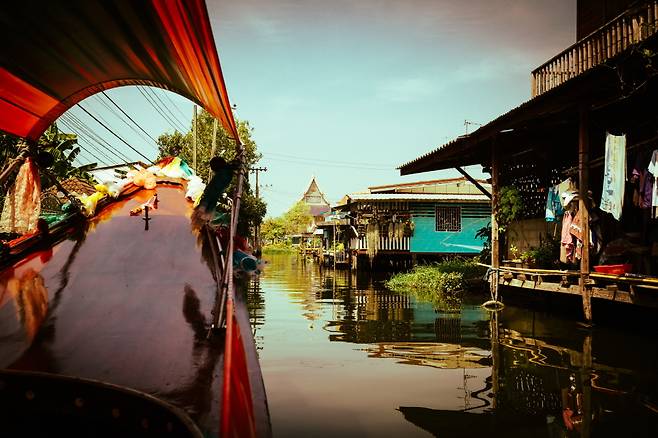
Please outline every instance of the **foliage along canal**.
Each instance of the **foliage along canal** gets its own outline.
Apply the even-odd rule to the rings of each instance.
[[[658,436],[658,394],[656,378],[658,352],[656,338],[604,327],[585,330],[573,320],[510,305],[496,314],[480,308],[483,296],[467,296],[459,311],[445,312],[418,298],[385,290],[381,282],[365,273],[325,270],[310,262],[303,263],[295,254],[267,254],[269,264],[264,274],[251,285],[249,292],[250,312],[267,391],[275,436],[452,436],[529,436],[540,437],[581,436]]]

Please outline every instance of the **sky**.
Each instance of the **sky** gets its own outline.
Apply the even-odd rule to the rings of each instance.
[[[260,175],[261,193],[268,205],[268,216],[279,216],[301,198],[313,175],[329,201],[334,203],[348,193],[363,191],[370,186],[457,176],[453,170],[400,177],[397,167],[465,133],[465,121],[484,124],[530,98],[530,71],[575,42],[575,0],[242,0],[238,2],[208,0],[208,9],[228,91],[237,118],[248,120],[254,129],[253,136],[264,157],[259,164],[268,170]],[[87,98],[82,105],[94,114],[101,115],[116,132],[148,157],[155,157],[154,139],[163,132],[189,127],[193,105],[184,98],[162,90],[128,87],[110,90],[106,93],[145,129],[149,136],[125,124],[105,96]],[[76,107],[66,114],[74,115],[114,145],[122,144]],[[170,109],[162,116],[145,98],[159,99]],[[121,145],[127,159],[140,158],[135,152]],[[480,168],[470,168],[475,176],[482,176]],[[471,132],[478,125],[468,125]]]

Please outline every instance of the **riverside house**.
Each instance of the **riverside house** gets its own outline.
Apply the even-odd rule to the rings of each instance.
[[[592,318],[592,298],[639,305],[656,306],[658,283],[658,234],[656,180],[658,173],[658,120],[656,108],[658,93],[658,1],[579,0],[577,10],[577,41],[531,72],[531,99],[476,130],[400,166],[401,175],[479,164],[491,173],[493,199],[491,281],[495,296],[500,286],[520,288],[540,292],[567,294],[582,302],[584,318],[589,322]],[[506,261],[515,258],[512,250],[525,245],[529,260],[533,254],[542,262],[525,268]],[[513,221],[507,224],[512,203],[520,207]],[[506,229],[504,234],[499,231],[502,224]]]

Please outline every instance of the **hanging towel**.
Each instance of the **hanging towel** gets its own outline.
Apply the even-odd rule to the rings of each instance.
[[[622,211],[626,176],[626,135],[616,136],[608,133],[606,138],[605,153],[605,164],[602,194],[600,206],[601,210],[612,214],[616,221],[620,219]]]
[[[652,213],[652,217],[655,218],[656,216],[656,210],[658,206],[658,150],[654,150],[652,154],[651,160],[648,166],[648,172],[652,175],[654,180],[653,185],[651,201]]]
[[[37,223],[41,209],[41,190],[40,179],[37,168],[31,158],[27,158],[20,168],[13,186],[7,193],[4,205],[0,219],[0,231],[10,233],[26,234],[37,230]]]

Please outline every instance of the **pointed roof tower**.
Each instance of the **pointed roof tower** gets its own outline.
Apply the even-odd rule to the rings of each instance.
[[[311,214],[314,216],[319,216],[323,213],[327,212],[330,208],[330,204],[326,199],[324,195],[320,190],[315,178],[315,176],[313,176],[306,191],[304,193],[301,200],[311,207]]]

